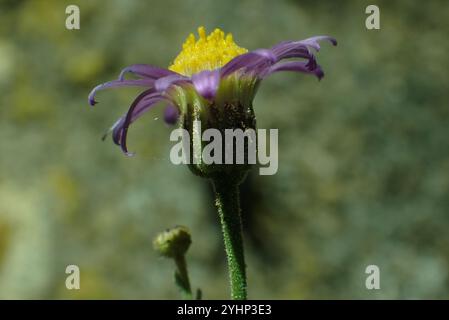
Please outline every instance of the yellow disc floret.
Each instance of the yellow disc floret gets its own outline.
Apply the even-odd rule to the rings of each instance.
[[[198,27],[199,40],[196,40],[193,34],[189,35],[183,45],[183,49],[175,59],[173,63],[169,68],[171,70],[184,75],[189,76],[204,70],[213,70],[221,67],[234,58],[247,52],[248,50],[240,47],[234,42],[232,34],[228,33],[225,37],[225,33],[221,29],[216,29],[208,35],[206,35],[206,31],[204,27]]]

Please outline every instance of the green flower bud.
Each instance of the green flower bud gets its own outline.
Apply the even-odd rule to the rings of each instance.
[[[153,242],[154,249],[160,254],[165,257],[174,258],[185,255],[191,243],[191,236],[189,231],[187,227],[181,226],[177,226],[167,230],[158,234]]]

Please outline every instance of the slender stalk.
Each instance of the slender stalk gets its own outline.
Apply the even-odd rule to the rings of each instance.
[[[178,255],[174,257],[174,261],[175,261],[177,269],[175,273],[175,281],[180,291],[183,298],[184,299],[190,300],[192,299],[192,295],[190,283],[188,274],[186,261],[185,259],[185,255],[181,254],[183,255]]]
[[[231,291],[231,298],[234,300],[246,300],[247,296],[247,287],[245,267],[241,218],[239,194],[239,183],[232,181],[234,179],[214,179],[213,182],[216,199],[216,203],[221,223],[224,240],[225,249],[227,257]]]

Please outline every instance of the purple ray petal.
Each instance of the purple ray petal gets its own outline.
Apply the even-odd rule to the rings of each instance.
[[[302,43],[301,41],[297,42],[290,41],[288,42],[283,42],[271,48],[273,52],[279,60],[290,58],[304,58],[309,59],[313,55],[308,46]]]
[[[138,102],[135,108],[132,113],[129,125],[131,124],[149,110],[159,101],[163,99],[159,94],[148,94],[147,96]],[[121,140],[122,132],[128,112],[123,115],[123,116],[119,118],[103,137],[103,141],[105,139],[108,133],[113,132],[112,136],[113,140],[117,145],[121,145]]]
[[[315,65],[315,67],[310,69],[309,62],[299,61],[289,61],[287,62],[282,62],[275,65],[271,67],[268,73],[269,75],[276,72],[284,71],[303,72],[301,73],[313,74],[319,78],[317,79],[321,79],[324,75],[323,71],[319,65]]]
[[[331,43],[332,45],[336,46],[337,44],[337,42],[335,38],[328,36],[313,36],[315,37],[308,38],[304,40],[300,41],[298,41],[319,51],[320,47],[319,41],[327,41]]]
[[[167,90],[171,85],[176,84],[182,82],[188,82],[191,80],[190,79],[184,76],[177,74],[173,74],[160,78],[154,82],[154,86],[157,92],[163,92]]]
[[[137,80],[122,80],[124,81],[116,80],[107,82],[99,85],[94,88],[90,93],[88,99],[89,102],[92,106],[96,104],[95,97],[96,93],[101,90],[109,88],[115,88],[127,86],[133,86],[152,87],[154,83],[154,80],[148,79],[139,79]]]
[[[313,55],[310,51],[307,46],[299,46],[294,44],[290,44],[284,46],[273,49],[273,51],[278,59],[279,60],[291,58],[303,58],[308,59]]]
[[[179,112],[178,108],[171,104],[167,105],[164,111],[164,118],[165,122],[171,125],[175,124],[177,121],[179,117]]]
[[[210,100],[214,98],[218,88],[220,81],[220,70],[211,70],[213,71],[206,70],[193,75],[191,80],[197,92],[206,99]]]
[[[125,116],[118,120],[112,129],[113,133],[113,139],[115,143],[120,145],[122,150],[125,154],[129,156],[134,154],[128,152],[126,141],[128,129],[131,123],[141,116],[144,113],[163,98],[159,93],[154,93],[153,89],[149,89],[140,94],[133,102]]]
[[[122,70],[119,76],[120,81],[124,80],[124,77],[126,73],[130,73],[135,74],[144,78],[154,79],[155,80],[169,75],[176,74],[176,73],[167,69],[157,67],[149,65],[143,64],[136,64],[127,67]]]
[[[319,41],[326,40],[334,45],[338,44],[334,38],[327,36],[316,36],[304,40],[298,41],[285,41],[278,44],[272,47],[272,50],[278,59],[283,59],[295,57],[302,58],[309,58],[313,55],[309,48],[314,48],[318,52],[320,48]]]
[[[230,61],[224,66],[221,69],[221,77],[224,77],[242,68],[244,72],[248,72],[258,68],[262,65],[273,64],[277,61],[271,50],[265,49],[258,49],[236,57]]]
[[[122,122],[117,124],[114,128],[114,133],[113,138],[117,144],[122,145],[122,142],[125,143],[124,147],[126,148],[126,135],[122,134],[128,129],[130,125],[148,111],[160,101],[164,99],[157,94],[154,94],[143,99],[136,103],[134,109],[130,108],[126,114],[122,118]],[[123,137],[123,141],[121,138]]]
[[[123,126],[124,121],[126,116],[126,113],[125,115],[121,117],[111,126],[107,132],[103,135],[102,140],[105,140],[107,136],[111,131],[112,133],[112,137],[113,141],[116,145],[120,145],[121,131],[122,133],[121,129]]]
[[[269,49],[255,49],[257,50],[253,50],[252,52],[263,58],[265,58],[265,60],[273,64],[277,62],[278,61],[276,55]]]

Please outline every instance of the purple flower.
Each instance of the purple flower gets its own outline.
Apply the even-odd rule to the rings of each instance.
[[[187,102],[192,94],[205,110],[211,105],[219,105],[224,106],[229,101],[234,101],[238,100],[240,105],[251,105],[260,81],[271,74],[281,71],[291,71],[315,75],[320,80],[324,74],[321,68],[317,63],[313,52],[320,49],[319,41],[325,40],[334,45],[338,44],[334,38],[326,36],[318,36],[299,41],[286,41],[278,44],[269,49],[259,49],[249,52],[235,44],[230,34],[226,35],[218,28],[207,37],[202,26],[198,31],[200,36],[197,42],[191,33],[184,44],[183,50],[168,69],[142,64],[133,65],[123,69],[117,80],[101,84],[94,88],[89,95],[89,102],[92,106],[97,103],[95,99],[97,92],[104,89],[131,86],[143,87],[144,91],[138,95],[125,114],[112,126],[108,132],[112,132],[113,141],[120,146],[125,154],[130,155],[126,144],[128,128],[132,123],[158,103],[162,102],[166,104],[164,115],[165,121],[170,124],[176,123],[180,116],[187,112]],[[138,79],[125,79],[125,74],[132,74]]]

